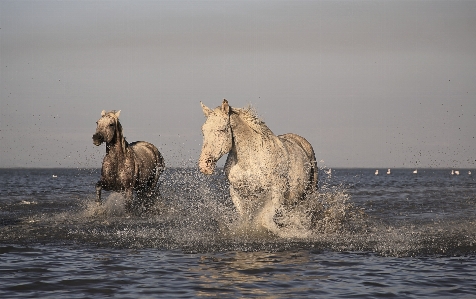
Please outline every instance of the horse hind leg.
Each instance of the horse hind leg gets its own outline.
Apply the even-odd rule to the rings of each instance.
[[[155,194],[158,197],[160,197],[160,191],[158,187],[158,184],[159,178],[161,174],[164,170],[165,166],[163,157],[157,149],[156,151],[156,163],[153,172],[154,173],[150,188],[151,192],[153,192],[151,196]]]
[[[143,193],[142,190],[136,190],[136,199],[134,199],[133,188],[129,188],[123,191],[123,193],[125,198],[125,207],[127,212],[129,213],[136,214],[140,214],[140,210],[141,202],[143,197]]]
[[[307,193],[311,194],[318,190],[319,189],[318,182],[318,169],[317,162],[314,156],[314,160],[309,162],[311,163],[311,174],[308,188]]]
[[[153,171],[153,175],[149,181],[147,185],[147,196],[150,197],[155,196],[153,195],[159,196],[160,194],[159,190],[158,189],[158,182],[161,171],[158,167],[155,167]]]
[[[130,205],[129,206],[129,212],[139,215],[150,212],[156,203],[156,199],[155,196],[150,196],[148,190],[138,190],[137,192],[137,196],[136,200],[132,201]]]
[[[156,203],[157,197],[156,183],[155,177],[148,178],[148,180],[141,184],[139,186],[136,190],[136,199],[130,201],[129,208],[129,212],[139,215],[143,213],[151,211],[151,210]]]
[[[157,190],[158,180],[160,173],[158,173],[157,168],[154,168],[151,174],[147,180],[142,184],[141,185],[138,191],[137,192],[139,197],[139,193],[142,201],[143,200],[144,200],[153,198],[159,196],[159,192],[158,188]]]
[[[102,182],[100,181],[99,180],[96,184],[95,189],[96,187],[96,201],[98,205],[101,205],[101,196],[102,186]]]

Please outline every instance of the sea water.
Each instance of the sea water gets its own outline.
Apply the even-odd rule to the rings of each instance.
[[[228,187],[223,171],[219,170],[212,176],[205,176],[191,168],[168,168],[160,179],[160,195],[153,210],[145,214],[130,214],[124,208],[124,198],[118,193],[103,192],[103,205],[95,204],[95,184],[101,171],[97,169],[0,169],[0,298],[89,298],[97,296],[120,298],[191,298],[204,297],[227,298],[360,298],[419,298],[423,297],[442,298],[476,298],[476,179],[460,168],[460,175],[451,175],[451,169],[419,169],[416,175],[409,169],[392,169],[388,176],[383,168],[375,175],[375,169],[324,169],[320,171],[320,190],[306,204],[284,215],[282,233],[272,233],[241,224],[228,194]],[[308,213],[312,207],[318,212]]]

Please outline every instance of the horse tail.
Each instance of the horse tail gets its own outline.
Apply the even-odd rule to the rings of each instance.
[[[308,185],[307,190],[312,193],[318,190],[318,169],[317,162],[314,151],[312,146],[305,138],[293,133],[290,133],[282,135],[278,136],[278,137],[290,140],[292,140],[302,148],[305,152],[308,158],[311,167],[311,171]]]
[[[161,154],[155,146],[154,145],[155,162],[156,160],[154,171],[154,184],[153,189],[155,190],[157,186],[158,181],[161,174],[165,169],[165,165],[163,156]]]
[[[152,144],[148,143],[149,150],[151,150],[153,154],[154,162],[153,173],[153,177],[150,183],[150,190],[156,191],[157,186],[159,178],[161,174],[165,169],[165,166],[163,157],[156,147]]]

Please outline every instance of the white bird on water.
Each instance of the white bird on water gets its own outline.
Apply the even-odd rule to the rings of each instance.
[[[471,171],[468,171],[468,175],[471,175],[472,174]]]
[[[375,175],[378,175],[378,170],[375,170]]]
[[[388,169],[386,174],[389,175],[391,174],[391,169]]]
[[[413,174],[417,174],[418,172],[416,168],[413,172]]]

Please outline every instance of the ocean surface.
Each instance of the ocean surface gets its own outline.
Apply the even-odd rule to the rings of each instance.
[[[103,192],[103,205],[95,204],[95,182],[99,179],[100,169],[0,169],[0,298],[92,298],[96,297],[133,298],[364,298],[476,298],[476,169],[459,169],[461,175],[451,175],[451,169],[418,169],[417,175],[410,169],[392,169],[388,176],[383,168],[375,175],[375,169],[321,169],[320,174],[319,193],[297,207],[281,215],[282,229],[278,235],[240,223],[228,194],[228,185],[221,169],[211,176],[204,176],[195,169],[168,168],[160,179],[160,194],[152,212],[132,214],[124,210],[124,198],[118,193]]]

